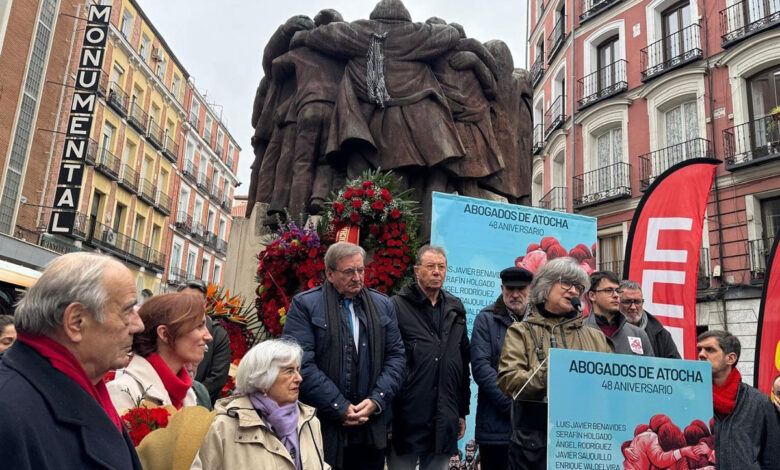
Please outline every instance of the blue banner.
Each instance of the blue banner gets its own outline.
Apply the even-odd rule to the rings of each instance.
[[[548,388],[548,469],[603,470],[665,468],[698,468],[715,462],[709,425],[713,412],[710,363],[627,355],[620,355],[551,348],[549,357]],[[690,459],[685,467],[680,461]]]
[[[496,301],[501,291],[499,273],[509,266],[521,266],[534,272],[550,259],[562,256],[573,256],[589,274],[596,269],[596,218],[442,193],[433,193],[431,243],[443,247],[447,254],[447,272],[444,288],[462,300],[467,312],[467,325],[470,338],[474,319],[479,311]],[[467,419],[467,431],[458,448],[464,449],[464,443],[473,439],[477,404],[477,385],[472,382],[471,412]]]

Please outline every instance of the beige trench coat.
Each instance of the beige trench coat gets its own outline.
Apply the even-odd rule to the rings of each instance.
[[[234,396],[217,401],[215,409],[218,413],[207,434],[196,458],[192,465],[191,469],[226,470],[260,469],[267,470],[295,470],[295,465],[288,451],[255,410],[247,396]],[[315,416],[315,409],[299,402],[299,418],[297,426],[303,470],[330,470],[330,466],[322,460],[323,456],[322,440],[319,420]]]

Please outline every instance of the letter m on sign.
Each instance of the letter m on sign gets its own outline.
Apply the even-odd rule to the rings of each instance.
[[[641,283],[645,300],[645,310],[657,317],[670,332],[684,358],[696,359],[696,295],[704,215],[716,168],[720,161],[713,159],[692,159],[677,164],[656,178],[644,195],[634,215],[626,246],[624,277]]]

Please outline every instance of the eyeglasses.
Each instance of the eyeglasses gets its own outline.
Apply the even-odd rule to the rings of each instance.
[[[353,277],[356,273],[362,276],[365,272],[365,267],[360,267],[358,268],[350,268],[342,270],[333,270],[335,271],[349,277]]]
[[[435,269],[439,268],[437,269],[441,271],[446,271],[446,264],[440,263],[441,264],[428,263],[430,264],[420,265],[429,272],[433,272]]]
[[[642,299],[627,299],[625,300],[621,300],[621,305],[625,306],[626,307],[631,307],[632,305],[636,305],[637,307],[641,306],[644,302],[644,300]]]
[[[584,290],[584,285],[566,279],[560,278],[559,283],[565,292],[569,290],[574,287],[578,294],[582,294]]]
[[[596,293],[604,293],[610,296],[617,294],[619,295],[622,294],[622,290],[619,288],[613,288],[609,287],[611,288],[598,289],[594,289],[593,292]]]

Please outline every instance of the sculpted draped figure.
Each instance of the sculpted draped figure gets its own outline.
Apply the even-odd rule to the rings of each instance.
[[[530,193],[531,141],[530,87],[524,71],[514,69],[508,47],[498,40],[483,44],[466,36],[462,27],[437,18],[415,24],[401,0],[381,0],[367,19],[347,22],[335,10],[323,10],[312,20],[304,16],[293,17],[278,28],[263,51],[263,76],[256,93],[252,117],[254,154],[247,218],[256,202],[268,203],[268,214],[315,214],[333,190],[338,189],[347,178],[356,178],[366,169],[392,170],[401,176],[406,186],[414,189],[423,213],[423,238],[429,235],[432,191],[444,191],[479,197],[484,189],[515,202],[528,202]]]

